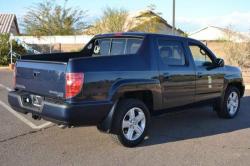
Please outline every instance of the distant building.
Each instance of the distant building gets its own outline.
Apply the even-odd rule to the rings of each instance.
[[[124,26],[127,26],[126,31],[139,31],[137,30],[147,31],[147,29],[156,28],[154,29],[155,33],[171,35],[173,34],[172,28],[173,28],[169,23],[158,14],[151,10],[143,10],[134,13],[130,13],[126,22],[126,25]],[[174,35],[182,36],[185,34],[182,30],[178,29],[175,29],[174,31]],[[156,23],[156,27],[155,25]]]
[[[245,42],[250,40],[250,39],[247,35],[243,35],[242,33],[237,32],[224,28],[212,26],[209,26],[202,29],[190,34],[189,37],[197,40],[204,41],[228,41],[241,42]]]
[[[16,16],[13,14],[0,14],[0,34],[8,34],[12,33],[14,35],[18,35],[20,34],[19,30]]]
[[[130,13],[127,18],[124,25],[123,30],[125,32],[151,32],[155,33],[171,35],[173,34],[172,30],[172,26],[164,19],[158,14],[151,10],[141,10],[143,11],[138,11],[134,13]],[[92,35],[96,35],[95,26],[96,25],[92,25],[84,31],[84,34]],[[180,36],[184,36],[185,34],[182,30],[178,29],[175,29],[174,31],[174,35]]]

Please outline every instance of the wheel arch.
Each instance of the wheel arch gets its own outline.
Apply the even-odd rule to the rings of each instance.
[[[228,88],[234,86],[232,87],[236,87],[239,91],[240,93],[240,97],[243,97],[244,96],[245,88],[245,87],[242,81],[234,80],[230,81],[229,81],[226,86],[224,92],[225,94],[225,92]]]
[[[161,93],[157,92],[160,90],[157,88],[160,88],[158,84],[155,84],[155,82],[127,82],[129,83],[124,83],[111,87],[114,88],[110,90],[110,100],[114,103],[109,113],[101,123],[97,126],[99,130],[106,132],[111,132],[112,134],[112,124],[117,105],[118,105],[121,100],[126,99],[137,99],[141,101],[146,105],[149,110],[150,114],[162,104],[161,101]]]

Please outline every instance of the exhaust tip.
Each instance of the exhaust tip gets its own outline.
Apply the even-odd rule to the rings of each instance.
[[[69,126],[65,125],[61,124],[62,125],[58,125],[59,128],[64,129],[68,127]]]
[[[32,115],[32,118],[35,120],[41,120],[41,117],[37,115]]]
[[[62,129],[69,128],[74,128],[74,126],[62,124],[59,124],[58,127]]]

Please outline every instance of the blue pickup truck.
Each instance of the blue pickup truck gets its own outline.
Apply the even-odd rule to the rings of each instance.
[[[13,91],[9,92],[8,97],[9,104],[17,111],[23,113],[31,113],[36,120],[42,118],[55,123],[72,126],[96,125],[99,130],[114,134],[122,144],[129,147],[135,146],[142,142],[147,133],[151,116],[155,115],[159,112],[164,112],[202,104],[210,104],[221,118],[232,118],[236,116],[240,107],[240,99],[244,94],[245,89],[240,69],[224,65],[224,60],[218,58],[202,43],[192,39],[181,37],[156,34],[140,33],[115,33],[95,36],[80,52],[72,53],[62,53],[25,56],[16,62],[15,73],[15,85]]]

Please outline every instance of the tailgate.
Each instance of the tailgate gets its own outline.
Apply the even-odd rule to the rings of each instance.
[[[63,62],[55,62],[39,61],[35,61],[19,60],[16,64],[16,89],[20,89],[39,95],[44,96],[59,97],[63,98],[64,97],[65,89],[65,75],[67,63]]]

